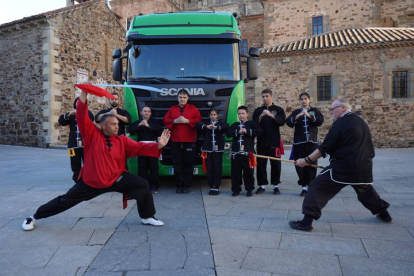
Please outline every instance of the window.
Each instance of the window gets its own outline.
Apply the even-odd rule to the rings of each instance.
[[[408,94],[407,95],[408,78],[407,80],[408,72],[406,71],[396,71],[398,72],[393,72],[392,77],[392,97],[395,98],[407,98]]]
[[[241,49],[240,50],[242,55],[247,55],[248,53],[248,41],[247,39],[243,39],[241,42],[240,47]]]
[[[312,20],[312,35],[317,35],[323,33],[323,17],[321,16],[317,16],[319,17],[313,17]]]
[[[331,99],[331,76],[320,76],[318,77],[317,78],[317,100],[320,101],[330,101]]]

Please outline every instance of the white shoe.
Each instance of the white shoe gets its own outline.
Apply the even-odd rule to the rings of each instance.
[[[155,217],[149,217],[151,218],[143,219],[142,218],[141,223],[145,225],[159,226],[163,226],[164,224],[163,222],[159,220],[154,218]]]
[[[22,225],[23,230],[28,231],[29,231],[34,229],[35,219],[34,219],[30,217],[26,218]]]

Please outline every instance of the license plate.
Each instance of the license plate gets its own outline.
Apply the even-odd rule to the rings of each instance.
[[[197,175],[199,173],[198,168],[194,168],[193,173],[195,175]],[[172,175],[174,174],[174,169],[173,168],[169,168],[169,174]]]

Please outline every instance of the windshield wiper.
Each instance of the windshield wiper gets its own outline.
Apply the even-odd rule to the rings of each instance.
[[[175,78],[200,78],[209,80],[214,82],[218,82],[219,80],[213,77],[201,76],[180,76]]]
[[[129,78],[129,81],[151,81],[159,83],[164,82],[169,82],[169,80],[165,78],[157,77],[140,77],[136,78]]]

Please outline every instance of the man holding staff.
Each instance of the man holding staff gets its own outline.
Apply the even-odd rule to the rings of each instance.
[[[168,142],[170,135],[169,130],[164,130],[162,134],[158,139],[158,143],[143,143],[137,142],[123,135],[118,136],[119,122],[115,115],[111,114],[106,114],[101,118],[100,123],[101,129],[97,128],[91,121],[88,116],[87,94],[82,90],[77,106],[76,111],[78,125],[83,138],[84,146],[85,162],[80,174],[77,182],[66,194],[59,196],[47,203],[39,207],[35,214],[29,217],[23,222],[22,227],[26,231],[34,229],[35,220],[46,218],[58,214],[71,208],[81,202],[89,200],[107,192],[118,192],[127,194],[132,198],[137,200],[137,207],[143,225],[164,226],[163,222],[154,218],[155,210],[153,199],[148,183],[145,179],[131,174],[125,170],[125,161],[127,157],[139,156],[144,155],[158,158],[162,149]],[[99,89],[111,97],[109,93],[102,89],[94,87],[92,90]]]
[[[313,163],[320,158],[330,154],[330,165],[327,167],[310,183],[309,190],[304,200],[302,210],[304,217],[302,220],[294,221],[290,221],[289,224],[293,229],[305,231],[313,231],[312,223],[314,219],[317,220],[321,217],[321,210],[340,190],[349,185],[354,189],[358,196],[358,200],[368,209],[381,220],[388,223],[392,223],[392,218],[386,209],[391,205],[380,198],[378,194],[372,185],[373,181],[372,166],[372,160],[375,155],[373,143],[368,125],[357,115],[351,112],[351,106],[343,99],[338,99],[333,102],[329,110],[334,122],[325,139],[322,145],[319,145],[315,151],[308,156],[297,160],[296,166],[303,167]]]

